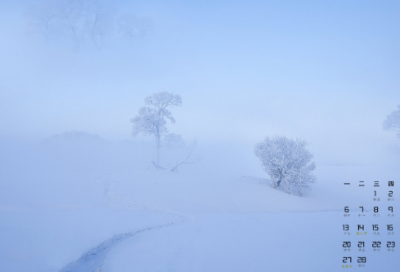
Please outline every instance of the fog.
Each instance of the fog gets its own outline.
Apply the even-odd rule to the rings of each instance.
[[[144,98],[156,92],[164,91],[180,94],[183,100],[183,106],[173,110],[177,123],[169,129],[190,140],[195,139],[200,143],[220,142],[251,146],[268,135],[282,135],[306,138],[319,159],[332,162],[346,161],[355,163],[366,158],[379,157],[374,163],[385,159],[396,141],[393,134],[381,130],[382,120],[398,105],[399,40],[396,34],[398,4],[394,1],[384,6],[371,2],[335,3],[297,2],[267,3],[263,1],[204,3],[149,1],[132,4],[122,1],[108,4],[108,8],[116,15],[128,11],[138,16],[150,18],[153,26],[145,37],[128,42],[114,33],[105,36],[103,46],[99,49],[88,39],[79,40],[77,47],[69,37],[54,34],[46,41],[44,37],[30,28],[29,10],[36,1],[3,3],[1,10],[1,125],[1,137],[35,140],[43,139],[54,134],[77,130],[99,135],[113,141],[131,138],[131,125],[129,121],[144,104]]]
[[[399,18],[400,5],[398,1],[299,1],[106,1],[98,1],[106,17],[104,32],[95,34],[83,31],[73,36],[69,25],[45,29],[40,24],[46,5],[63,1],[48,1],[21,0],[0,2],[0,211],[15,211],[17,206],[68,208],[102,203],[101,197],[107,196],[112,184],[119,178],[128,184],[128,178],[151,181],[177,179],[177,198],[185,196],[192,201],[190,205],[172,202],[153,196],[146,205],[160,206],[176,211],[181,209],[231,211],[223,200],[207,203],[206,197],[186,194],[195,188],[206,194],[209,187],[180,188],[187,180],[214,177],[208,181],[226,178],[251,177],[249,183],[261,184],[267,176],[254,153],[254,145],[266,137],[281,136],[306,139],[317,166],[317,184],[311,199],[322,203],[323,195],[333,189],[340,194],[335,182],[346,180],[394,179],[398,172],[400,144],[395,132],[382,130],[382,122],[400,103],[400,55]],[[145,104],[146,97],[159,92],[168,92],[182,96],[182,106],[170,108],[176,124],[167,123],[169,132],[181,135],[188,145],[196,141],[193,157],[199,158],[194,163],[182,165],[176,173],[156,170],[152,164],[156,155],[153,136],[141,134],[133,138],[131,120]],[[46,270],[38,263],[39,271],[55,271],[75,259],[91,245],[117,232],[110,227],[107,231],[69,250],[71,254],[52,256],[54,261]],[[120,20],[124,14],[129,14],[145,25],[131,36],[122,34]],[[178,160],[165,149],[161,149],[161,164],[166,166]],[[3,218],[5,235],[16,222]],[[135,199],[146,201],[144,195],[138,194]],[[113,190],[125,193],[117,184]],[[242,210],[249,211],[254,208],[249,204]],[[24,271],[11,265],[10,271]],[[121,219],[120,228],[129,224]],[[338,208],[325,204],[327,209]],[[158,192],[166,188],[157,187]],[[333,192],[329,199],[335,199]]]

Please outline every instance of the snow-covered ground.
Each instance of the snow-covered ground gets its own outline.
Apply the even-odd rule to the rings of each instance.
[[[398,167],[384,166],[318,166],[316,173],[318,181],[307,195],[300,198],[270,187],[266,176],[228,175],[229,171],[207,171],[206,164],[187,166],[177,174],[144,167],[108,167],[100,162],[87,163],[82,159],[78,166],[68,158],[69,167],[59,167],[60,161],[44,159],[31,150],[18,155],[16,160],[1,160],[5,166],[0,174],[0,271],[63,271],[263,271],[341,271],[343,257],[349,256],[353,257],[352,268],[362,271],[397,271],[400,265],[398,248],[393,252],[387,252],[386,241],[397,241],[399,218],[397,212],[399,198],[391,202],[397,217],[387,218],[388,201],[383,197],[379,203],[373,200],[373,180],[395,180],[400,174]],[[369,234],[361,239],[366,243],[365,252],[358,252],[357,243],[361,238],[356,233],[356,224],[364,224]],[[368,229],[378,221],[382,229],[379,236]],[[376,204],[382,207],[380,220],[373,216],[373,208]],[[382,241],[382,248],[379,253],[372,250],[371,242]],[[342,241],[352,241],[351,252],[343,252]],[[385,223],[394,223],[394,235],[388,233],[384,228]],[[368,257],[364,268],[358,268],[357,257]],[[344,233],[342,225],[347,223],[351,225],[350,235]],[[350,218],[344,217],[344,206],[351,206]],[[388,191],[383,183],[377,192],[383,196]],[[362,204],[365,208],[365,217],[357,217]],[[358,187],[359,180],[365,180],[367,187]],[[350,182],[351,186],[345,186],[343,182]],[[236,173],[239,169],[234,169],[229,173]]]

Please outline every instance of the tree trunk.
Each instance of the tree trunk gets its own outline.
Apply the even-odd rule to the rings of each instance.
[[[279,187],[283,177],[281,173],[280,174],[279,178],[277,182],[278,187]]]
[[[160,166],[159,162],[160,152],[160,137],[158,134],[156,137],[156,163],[158,167]]]

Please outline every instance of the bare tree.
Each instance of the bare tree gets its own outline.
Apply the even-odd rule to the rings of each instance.
[[[97,5],[93,5],[91,15],[92,13],[91,19],[89,24],[90,28],[90,35],[93,41],[98,48],[102,46],[104,37],[108,34],[112,33],[113,29],[114,22],[114,17],[110,9],[103,5],[95,4]]]
[[[178,172],[178,168],[183,165],[192,164],[197,163],[202,158],[198,155],[195,155],[194,152],[196,148],[196,141],[189,145],[186,145],[185,141],[183,140],[181,136],[174,133],[171,133],[164,136],[163,142],[163,146],[168,150],[169,159],[170,163],[169,168],[171,172]]]

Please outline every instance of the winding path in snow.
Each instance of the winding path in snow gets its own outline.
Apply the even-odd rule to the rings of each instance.
[[[160,225],[118,234],[102,242],[98,245],[90,249],[84,253],[82,255],[78,260],[70,263],[60,270],[60,272],[105,272],[104,266],[108,253],[116,246],[120,243],[142,232],[168,227],[178,224],[183,222],[184,214],[161,208],[152,206],[151,208],[144,205],[141,205],[123,197],[112,194],[112,187],[113,183],[104,178],[111,176],[113,174],[108,174],[100,177],[95,180],[105,186],[103,196],[106,202],[104,204],[107,206],[111,206],[112,202],[121,208],[130,209],[136,209],[167,212],[165,213],[173,214],[176,219],[172,222]]]
[[[149,207],[132,201],[121,196],[114,195],[112,192],[112,185],[116,182],[111,182],[106,178],[112,176],[112,174],[107,174],[95,179],[95,182],[101,183],[104,187],[104,192],[103,196],[105,201],[103,205],[110,206],[115,203],[119,208],[132,209],[136,209],[165,212],[171,214],[175,217],[175,221],[160,225],[118,234],[102,242],[98,245],[90,249],[84,253],[82,255],[78,260],[70,263],[60,270],[60,272],[105,272],[104,266],[108,253],[116,246],[120,243],[142,232],[168,227],[178,224],[183,222],[184,217],[189,216],[186,214],[177,212],[153,206]]]
[[[101,182],[105,187],[103,196],[107,202],[108,207],[112,203],[118,203],[121,208],[121,206],[128,209],[134,208],[139,208],[145,210],[153,210],[166,212],[175,215],[178,219],[178,220],[168,223],[129,232],[117,234],[85,252],[78,260],[70,263],[60,270],[60,272],[105,272],[104,266],[107,256],[112,249],[114,247],[133,236],[134,236],[142,232],[158,229],[175,225],[183,221],[183,214],[168,210],[154,207],[148,207],[134,203],[127,199],[113,195],[111,192],[111,188],[112,182],[102,182],[100,181],[106,176],[111,176],[108,174],[95,180]]]
[[[113,247],[126,240],[131,237],[143,232],[166,227],[176,224],[176,221],[171,223],[165,224],[153,227],[150,227],[130,232],[128,232],[116,235],[104,241],[98,245],[92,248],[86,252],[77,260],[68,264],[68,265],[61,269],[60,272],[100,272],[105,271],[103,267],[107,256]]]

